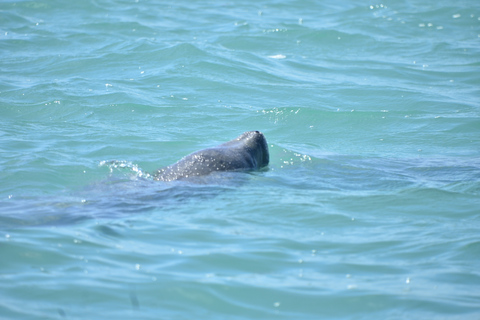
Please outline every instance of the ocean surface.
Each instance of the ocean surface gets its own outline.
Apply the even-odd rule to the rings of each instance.
[[[409,0],[391,1],[210,1],[88,0],[82,1],[37,0],[0,2],[0,319],[466,319],[480,319],[480,1]],[[202,183],[154,181],[152,173],[197,150],[218,145],[252,129],[264,132],[270,149],[270,164],[266,170],[219,174]]]

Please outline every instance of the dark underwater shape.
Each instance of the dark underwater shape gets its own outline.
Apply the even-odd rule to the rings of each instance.
[[[174,164],[158,170],[155,174],[155,180],[170,181],[199,176],[204,176],[213,172],[228,171],[241,171],[256,170],[268,165],[269,161],[269,154],[267,142],[263,134],[258,131],[250,131],[244,133],[235,139],[217,146],[198,151],[186,156]]]

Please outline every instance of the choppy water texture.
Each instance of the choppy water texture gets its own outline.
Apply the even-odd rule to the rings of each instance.
[[[340,1],[179,1],[164,3],[143,0],[99,1],[2,1],[0,11],[0,319],[354,319],[476,319],[480,318],[480,7],[479,1],[390,1],[382,2]],[[200,183],[154,181],[151,173],[193,151],[223,143],[248,130],[261,130],[269,141],[271,163],[267,171],[212,176]]]

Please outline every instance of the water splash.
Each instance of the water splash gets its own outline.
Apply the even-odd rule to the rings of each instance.
[[[132,178],[136,178],[153,179],[153,177],[148,173],[143,171],[138,165],[133,163],[129,161],[121,160],[113,160],[109,161],[101,161],[99,164],[100,167],[107,167],[111,174],[118,172],[130,174]]]

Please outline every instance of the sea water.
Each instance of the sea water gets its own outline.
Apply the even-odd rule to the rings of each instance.
[[[480,5],[478,1],[200,1],[101,0],[73,1],[38,0],[34,1],[2,1],[0,10],[0,319],[480,319]],[[268,140],[271,161],[267,170],[220,175],[203,183],[154,181],[150,174],[192,152],[226,142],[249,130],[261,130]]]

